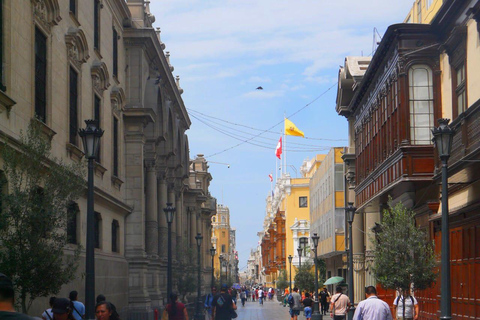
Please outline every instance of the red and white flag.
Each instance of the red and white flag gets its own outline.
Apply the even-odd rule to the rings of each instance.
[[[277,158],[280,159],[281,159],[282,149],[282,137],[280,137],[279,141],[276,148],[276,152],[275,153]]]
[[[271,182],[273,182],[273,178],[272,174],[269,174],[269,178]]]

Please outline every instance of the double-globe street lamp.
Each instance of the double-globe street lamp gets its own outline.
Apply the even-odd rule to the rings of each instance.
[[[212,264],[211,279],[211,288],[215,287],[214,286],[214,258],[216,253],[216,249],[212,246],[213,247],[209,249],[212,260]]]
[[[198,274],[197,285],[197,295],[196,310],[194,318],[196,320],[200,320],[204,319],[204,316],[200,309],[202,308],[200,307],[202,303],[201,298],[201,246],[203,238],[203,236],[199,233],[197,233],[197,236],[195,236],[197,247],[197,270]]]
[[[440,307],[441,314],[440,319],[447,320],[451,319],[451,290],[450,267],[450,254],[449,231],[448,191],[448,160],[450,156],[454,131],[448,124],[450,120],[443,118],[438,120],[440,126],[432,130],[433,136],[432,142],[433,141],[439,156],[442,162],[442,214],[441,231],[442,235],[441,244],[441,303]]]
[[[292,292],[292,271],[291,266],[293,257],[290,255],[288,256],[290,273],[289,279],[290,293],[291,294]]]
[[[172,203],[166,203],[167,207],[163,209],[166,215],[167,225],[168,223],[168,253],[167,257],[168,261],[167,266],[167,299],[170,299],[170,297],[172,293],[172,280],[173,282],[172,275],[172,230],[171,230],[175,212],[177,208],[173,207],[172,208]]]
[[[86,308],[85,313],[86,319],[94,319],[95,317],[94,307],[95,303],[95,273],[94,252],[95,240],[94,231],[95,227],[94,218],[94,161],[97,157],[99,146],[99,142],[104,132],[103,130],[99,128],[99,120],[85,120],[86,128],[79,130],[79,135],[82,139],[85,155],[88,160],[88,172],[87,205],[87,226],[86,249],[86,260],[85,295],[85,300]]]
[[[353,267],[353,245],[352,230],[352,226],[356,211],[356,208],[354,207],[352,202],[349,202],[347,207],[345,208],[346,214],[346,218],[349,226],[348,235],[349,240],[348,249],[348,296],[353,306],[354,302]],[[349,309],[348,318],[349,320],[353,319],[354,307]]]
[[[313,242],[314,247],[315,261],[314,260],[315,268],[315,295],[314,308],[312,316],[312,320],[322,320],[323,318],[319,311],[319,302],[318,291],[319,287],[318,282],[317,257],[317,249],[319,241],[319,237],[316,232],[311,238]]]
[[[301,261],[302,251],[303,251],[302,247],[299,246],[297,249],[297,251],[299,259],[299,268],[301,268]]]

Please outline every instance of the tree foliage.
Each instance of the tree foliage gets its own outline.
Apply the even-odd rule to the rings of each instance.
[[[297,270],[294,281],[295,281],[295,287],[298,287],[300,290],[304,291],[313,292],[315,288],[315,283],[314,270],[311,263],[307,262],[305,262]]]
[[[3,170],[1,199],[0,228],[0,270],[11,278],[19,295],[22,311],[26,313],[36,298],[49,296],[58,293],[61,286],[73,280],[77,269],[79,248],[72,254],[64,255],[64,249],[67,242],[66,230],[67,222],[67,208],[85,189],[83,165],[77,163],[69,164],[51,156],[51,143],[43,137],[36,120],[32,120],[26,134],[21,133],[20,144],[16,147],[6,144],[2,145]]]
[[[320,287],[326,280],[326,274],[327,270],[326,265],[326,261],[323,259],[319,258],[315,260],[315,262],[317,266],[318,274],[318,280]]]
[[[289,282],[287,279],[287,274],[285,269],[281,269],[283,270],[280,270],[279,275],[276,281],[276,287],[279,289],[283,290],[288,287],[289,287]]]
[[[415,222],[414,213],[408,209],[401,203],[399,203],[393,206],[390,199],[389,204],[389,208],[383,211],[383,220],[379,226],[380,231],[374,241],[375,245],[374,254],[375,252],[373,271],[377,280],[387,289],[394,289],[404,293],[406,289],[420,290],[425,289],[431,286],[434,282],[436,278],[436,262],[432,242],[428,241],[424,231],[416,227]]]
[[[178,292],[182,297],[183,302],[187,294],[195,292],[197,288],[197,274],[198,270],[197,257],[194,249],[190,247],[185,243],[177,246],[177,250],[181,253],[179,256],[180,258],[175,265],[175,267],[173,270],[173,274]]]

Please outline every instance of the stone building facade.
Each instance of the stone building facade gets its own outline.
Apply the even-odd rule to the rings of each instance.
[[[160,39],[160,32],[151,28],[155,18],[149,9],[149,1],[139,0],[27,0],[9,1],[1,0],[0,4],[2,25],[0,29],[0,128],[3,142],[15,143],[31,121],[37,121],[52,143],[52,154],[66,161],[83,161],[83,148],[77,133],[85,119],[97,119],[105,133],[101,139],[100,154],[95,165],[95,216],[99,241],[95,250],[96,272],[96,294],[102,293],[118,306],[148,312],[165,303],[167,255],[166,244],[167,225],[163,208],[170,202],[176,209],[175,220],[173,224],[174,248],[193,245],[195,233],[202,233],[204,240],[202,251],[206,256],[210,247],[210,218],[216,209],[215,199],[207,191],[211,179],[205,159],[198,157],[190,163],[187,131],[191,123],[181,96],[182,90],[164,51],[165,46]],[[78,245],[85,247],[86,219],[86,196],[78,200],[74,225],[75,241],[65,250],[70,253]],[[66,296],[70,290],[78,290],[80,300],[84,298],[84,283],[80,275],[84,272],[84,250],[82,252],[78,277],[62,289],[59,296]],[[211,271],[209,259],[205,258],[202,266],[206,276]],[[37,314],[45,304],[39,299],[38,304],[33,307],[32,314]]]

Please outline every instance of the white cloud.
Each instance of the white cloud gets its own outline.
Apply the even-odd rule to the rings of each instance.
[[[269,99],[283,96],[286,93],[282,90],[271,91],[259,90],[255,90],[257,91],[253,91],[243,94],[242,96],[246,98],[265,99]]]

